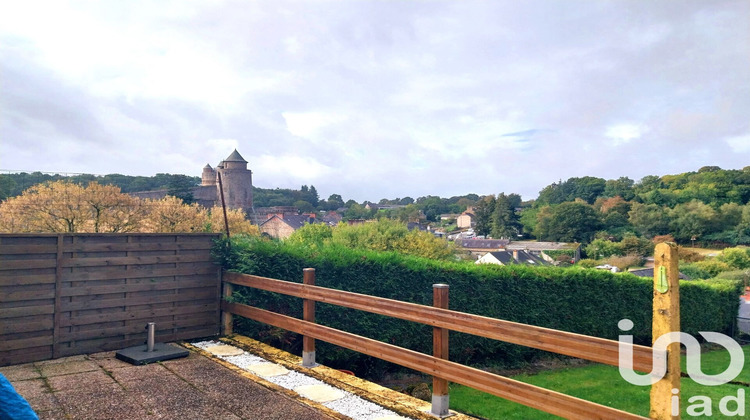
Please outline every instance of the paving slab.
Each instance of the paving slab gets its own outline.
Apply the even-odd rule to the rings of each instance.
[[[316,402],[323,403],[337,400],[342,398],[345,395],[339,390],[327,385],[304,385],[294,389],[294,391],[298,393],[304,397]]]
[[[247,369],[256,374],[263,377],[272,377],[277,376],[289,374],[289,370],[280,365],[273,363],[259,363],[250,365]]]
[[[90,360],[80,360],[74,359],[66,362],[52,363],[47,363],[43,362],[37,365],[40,368],[42,377],[51,377],[86,372],[96,371],[100,369],[99,365],[95,362]]]
[[[176,420],[197,419],[228,419],[330,420],[339,418],[252,380],[198,353],[191,351],[189,357],[140,366],[135,366],[115,359],[114,351],[1,368],[1,372],[8,377],[14,387],[29,403],[41,419],[74,419],[78,420],[123,419],[172,419]]]
[[[234,346],[223,344],[219,344],[221,345],[216,345],[208,347],[204,350],[216,356],[234,356],[243,354],[244,350]]]
[[[14,381],[41,378],[41,374],[37,368],[33,363],[28,363],[26,364],[10,366],[0,367],[0,374],[4,375],[8,381]]]

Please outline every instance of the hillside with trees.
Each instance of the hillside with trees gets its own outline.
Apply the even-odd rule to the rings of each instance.
[[[332,193],[326,200],[320,198],[314,185],[302,185],[299,190],[284,188],[268,189],[253,187],[255,207],[294,206],[304,212],[339,211],[345,219],[397,219],[404,222],[417,221],[440,226],[443,214],[458,214],[470,207],[474,208],[477,235],[512,238],[520,237],[548,241],[580,242],[585,246],[596,240],[619,242],[631,237],[649,240],[658,235],[671,235],[678,243],[729,246],[750,244],[750,166],[739,170],[725,170],[715,166],[706,166],[697,171],[673,175],[648,175],[637,182],[627,177],[609,180],[590,176],[572,178],[553,183],[542,189],[536,199],[523,202],[518,194],[504,192],[494,195],[481,196],[474,194],[445,198],[433,196],[380,199],[377,204],[388,206],[379,210]],[[164,189],[189,204],[192,198],[179,193],[200,183],[200,178],[160,173],[152,177],[130,176],[115,174],[101,176],[87,175],[64,176],[34,172],[0,175],[0,200],[19,196],[26,190],[43,182],[62,180],[85,187],[91,182],[118,187],[123,193]]]

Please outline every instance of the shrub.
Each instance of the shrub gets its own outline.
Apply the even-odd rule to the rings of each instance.
[[[724,262],[729,265],[729,267],[736,269],[743,269],[750,268],[750,255],[747,248],[728,248],[723,250],[721,254],[716,258],[720,261]]]
[[[611,339],[618,339],[618,320],[630,318],[636,326],[631,332],[638,343],[651,343],[652,281],[626,273],[614,274],[607,271],[572,268],[478,265],[461,262],[439,261],[387,252],[353,250],[339,246],[329,246],[318,249],[287,243],[239,237],[230,248],[217,246],[214,251],[226,268],[245,273],[300,282],[304,267],[316,268],[316,285],[426,305],[432,305],[432,285],[436,283],[450,284],[450,309],[501,319]],[[324,325],[429,354],[432,350],[431,327],[327,304],[319,303],[316,307],[316,321]],[[700,331],[729,332],[737,313],[739,288],[735,282],[701,283],[681,282],[682,330],[690,334]],[[517,366],[547,354],[541,351],[460,333],[451,333],[451,361],[482,366]],[[345,368],[369,377],[377,377],[393,367],[388,363],[321,342],[315,351],[320,362],[335,368]],[[238,288],[233,297],[237,301],[299,318],[302,311],[301,299],[247,288]],[[264,325],[237,317],[236,332],[274,341],[299,354],[300,337],[281,334]]]
[[[603,239],[596,239],[585,247],[586,255],[590,258],[604,258],[609,257],[613,255],[621,255],[623,251],[621,244],[607,240]]]
[[[701,268],[695,264],[690,263],[688,264],[683,264],[679,266],[679,271],[689,278],[693,280],[700,279],[708,279],[714,277],[711,273]]]
[[[705,260],[705,256],[699,253],[685,247],[679,246],[678,249],[678,258],[680,262],[692,263]]]
[[[613,256],[605,260],[604,259],[604,263],[614,266],[618,267],[621,271],[625,271],[629,268],[642,266],[644,261],[643,257],[639,255],[627,255],[625,256]]]
[[[599,265],[599,261],[594,259],[586,258],[588,259],[582,259],[576,264],[580,267],[585,268],[593,268]]]
[[[631,255],[644,256],[653,255],[655,244],[647,239],[637,237],[633,235],[626,235],[620,242],[620,246],[624,255]]]
[[[694,263],[695,266],[704,271],[708,273],[713,277],[717,276],[721,272],[730,270],[730,266],[724,262],[720,261],[716,259],[710,259],[701,261]]]

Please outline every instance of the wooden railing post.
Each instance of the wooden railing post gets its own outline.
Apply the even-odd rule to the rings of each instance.
[[[233,334],[233,316],[231,312],[227,311],[222,311],[222,335],[228,336]],[[234,289],[233,284],[226,282],[222,282],[222,296],[224,300],[231,297],[233,293]]]
[[[449,399],[448,380],[433,376],[433,386],[431,414],[442,418],[450,415],[449,410]],[[443,328],[433,327],[433,356],[437,358],[449,360],[449,329]],[[448,309],[449,303],[449,285],[445,284],[433,284],[433,306],[439,308]]]
[[[303,367],[312,367],[316,365],[315,358],[315,339],[305,335],[303,338]],[[303,299],[303,320],[315,323],[315,300]],[[315,285],[315,268],[305,268],[303,271],[303,283],[307,285]]]
[[[652,335],[654,342],[664,334],[680,331],[679,286],[678,250],[676,245],[671,243],[661,243],[656,245],[655,250]],[[650,395],[650,418],[659,420],[680,419],[680,354],[680,343],[676,341],[667,346],[667,371],[664,377],[652,385]]]

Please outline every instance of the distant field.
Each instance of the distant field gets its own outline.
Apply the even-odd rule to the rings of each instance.
[[[514,375],[513,379],[539,386],[647,417],[649,413],[650,388],[631,385],[621,378],[617,367],[595,364],[578,367],[569,367],[533,374]],[[460,385],[452,384],[450,390],[450,402],[451,408],[486,419],[517,419],[522,420],[545,419],[558,419],[558,417],[533,409]],[[713,402],[713,414],[710,418],[725,418],[719,412],[719,401],[724,397],[730,395],[738,396],[738,389],[743,389],[747,398],[750,390],[747,386],[728,384],[717,386],[706,386],[698,384],[687,378],[683,378],[681,387],[682,405],[682,419],[695,418],[687,414],[686,410],[691,404],[689,398],[698,395],[710,397]],[[708,374],[713,374],[723,371],[729,364],[729,353],[723,349],[702,354],[701,362],[703,370]],[[750,364],[746,363],[744,369],[736,380],[746,383],[750,382]],[[744,346],[745,360],[750,356],[750,346]],[[729,417],[734,419],[741,418],[750,418],[750,409],[747,409],[744,417]]]
[[[715,256],[719,255],[722,251],[721,249],[698,248],[694,248],[685,246],[684,249],[688,250],[693,251],[705,256]]]

